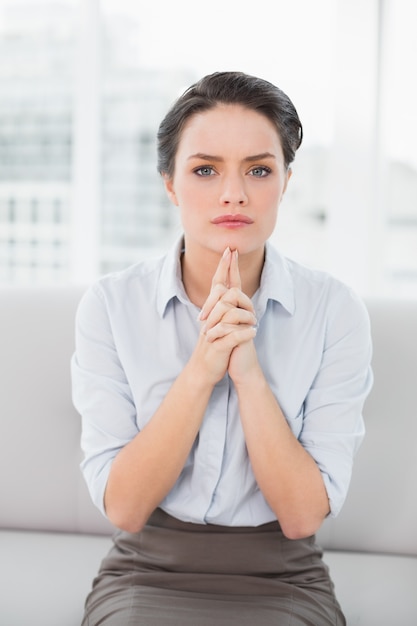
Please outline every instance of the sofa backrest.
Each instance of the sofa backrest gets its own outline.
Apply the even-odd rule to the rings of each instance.
[[[91,503],[79,467],[80,459],[80,417],[72,406],[70,383],[70,359],[74,349],[74,318],[77,305],[84,289],[75,287],[27,288],[16,287],[0,289],[0,485],[0,527],[29,529],[100,533],[110,532],[110,525]]]
[[[371,299],[366,302],[370,316],[373,340],[373,355],[374,385],[365,407],[366,437],[356,457],[350,489],[342,511],[336,519],[326,520],[318,536],[323,546],[329,549],[354,550],[417,555],[417,406],[416,402],[417,382],[417,300]]]
[[[71,402],[70,375],[70,359],[74,349],[74,315],[84,287],[16,288],[0,288],[0,527],[105,534],[112,532],[112,527],[92,505],[80,471],[80,419]],[[417,554],[417,424],[414,394],[417,384],[417,301],[372,300],[367,302],[371,318],[374,346],[374,387],[365,407],[367,435],[356,459],[350,492],[344,507],[338,518],[326,521],[319,533],[319,539],[324,548]]]

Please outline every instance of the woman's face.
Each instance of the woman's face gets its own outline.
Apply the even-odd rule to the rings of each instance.
[[[221,254],[227,246],[238,250],[240,255],[250,253],[262,248],[274,229],[279,205],[286,188],[291,173],[286,170],[280,139],[274,125],[264,115],[239,105],[218,105],[212,109],[195,115],[189,119],[183,130],[175,160],[175,169],[173,178],[164,177],[165,187],[172,202],[180,208],[187,249],[191,247],[208,250]]]

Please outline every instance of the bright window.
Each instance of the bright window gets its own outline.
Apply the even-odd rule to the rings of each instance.
[[[280,86],[293,99],[304,125],[305,139],[293,166],[294,173],[281,209],[274,241],[287,254],[303,263],[326,269],[352,285],[364,295],[373,294],[417,296],[417,234],[416,89],[410,64],[417,52],[412,31],[416,11],[412,0],[361,0],[270,1],[248,7],[239,0],[213,0],[207,6],[186,1],[145,3],[125,0],[0,0],[1,107],[0,111],[0,283],[90,282],[101,274],[121,268],[149,255],[164,251],[179,231],[177,211],[166,199],[156,168],[155,133],[168,105],[185,87],[206,73],[218,70],[238,69],[264,77]]]
[[[383,46],[381,52],[382,73],[381,80],[381,128],[380,155],[382,168],[380,198],[384,224],[383,254],[381,254],[381,267],[382,281],[386,291],[401,295],[417,294],[417,113],[417,82],[414,77],[417,54],[417,40],[415,36],[415,26],[417,19],[417,4],[412,0],[389,1],[385,3],[383,31]]]

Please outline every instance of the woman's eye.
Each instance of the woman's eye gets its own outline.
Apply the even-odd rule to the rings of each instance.
[[[259,177],[264,177],[271,173],[271,169],[269,167],[265,166],[260,166],[262,167],[256,167],[249,171],[252,176]]]
[[[212,167],[210,166],[202,166],[198,168],[193,171],[200,176],[205,177],[210,176],[214,174],[214,171]]]

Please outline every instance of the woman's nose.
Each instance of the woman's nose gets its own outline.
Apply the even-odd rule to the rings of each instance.
[[[226,205],[237,205],[241,206],[246,204],[248,200],[245,188],[244,183],[240,176],[232,176],[226,178],[221,191],[220,202]]]

